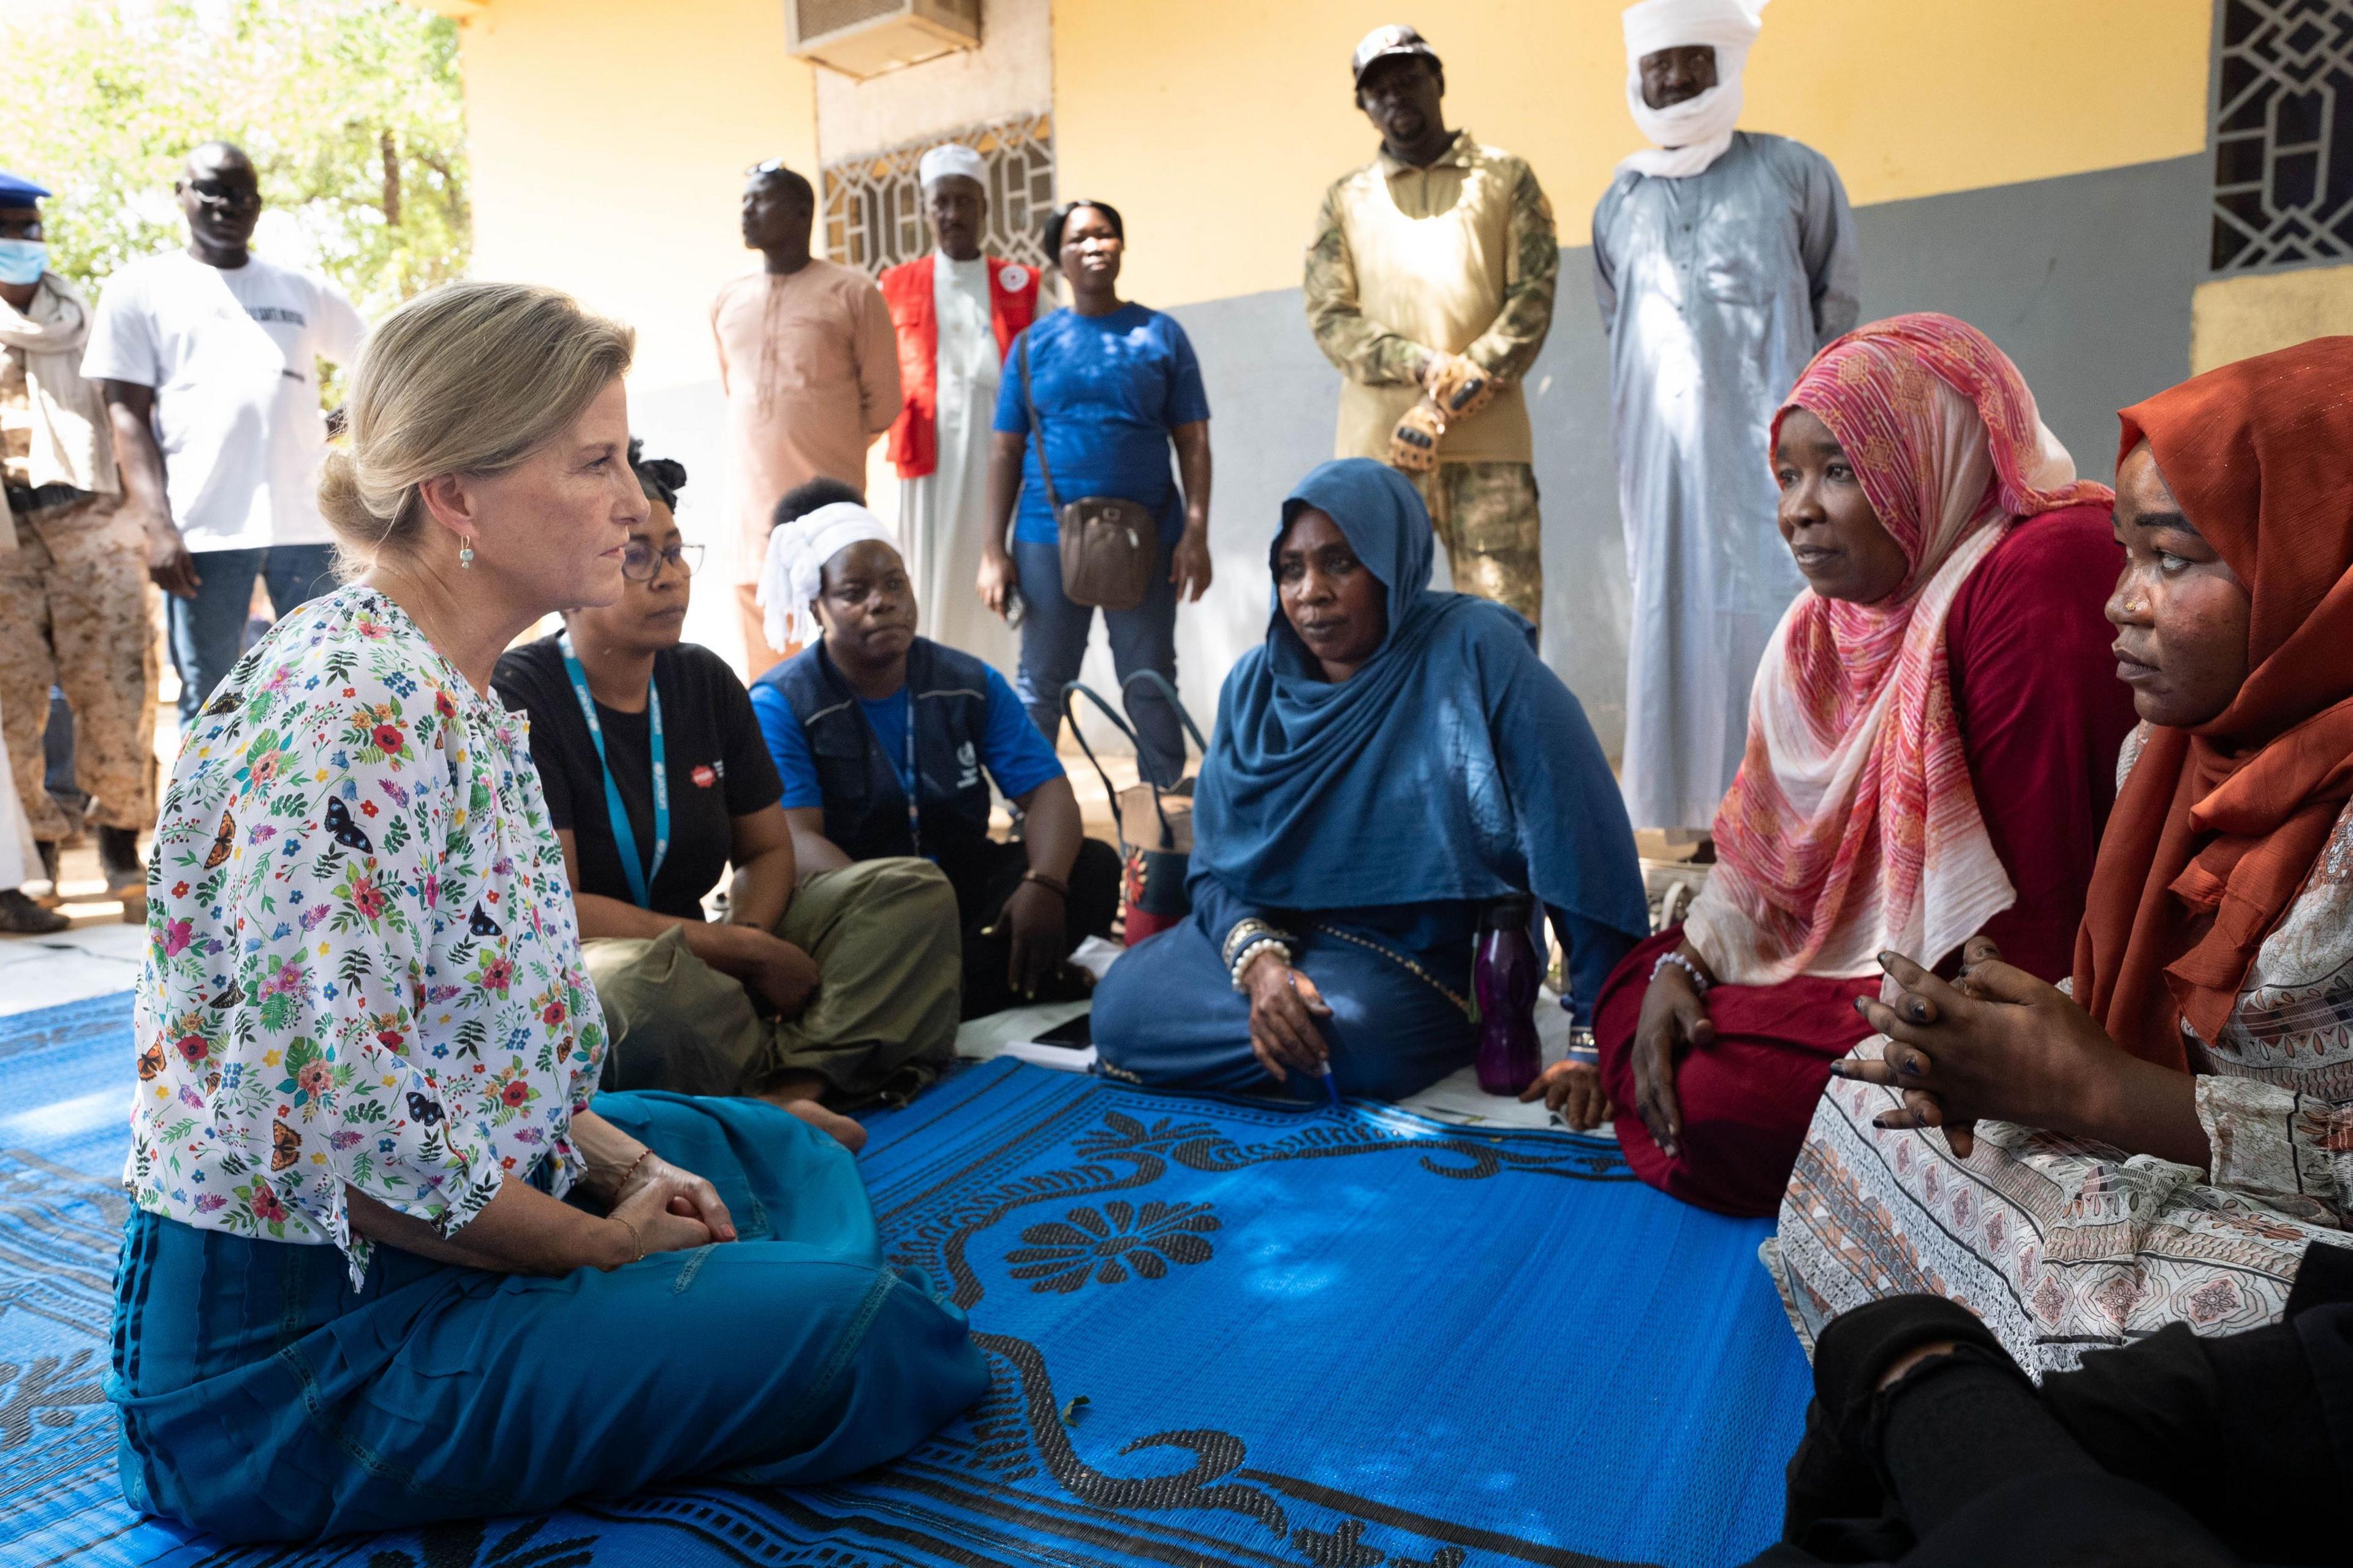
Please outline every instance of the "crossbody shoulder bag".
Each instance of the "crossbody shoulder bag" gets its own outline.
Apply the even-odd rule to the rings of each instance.
[[[1121,497],[1087,496],[1064,503],[1059,498],[1048,458],[1046,434],[1031,389],[1029,330],[1021,334],[1019,353],[1022,389],[1050,507],[1057,521],[1062,593],[1073,604],[1113,611],[1132,609],[1144,600],[1159,563],[1158,522],[1142,503]]]

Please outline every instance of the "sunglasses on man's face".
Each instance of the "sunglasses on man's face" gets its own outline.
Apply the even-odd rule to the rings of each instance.
[[[700,543],[677,543],[657,552],[651,545],[632,540],[625,548],[622,556],[622,571],[626,579],[641,583],[654,580],[662,565],[666,565],[690,576],[699,569],[703,558],[705,547]]]

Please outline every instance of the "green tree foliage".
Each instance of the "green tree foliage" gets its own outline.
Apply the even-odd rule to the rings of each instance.
[[[278,260],[320,267],[374,320],[419,290],[464,273],[471,248],[458,40],[453,22],[397,0],[70,0],[63,5],[12,5],[0,28],[8,87],[0,96],[0,156],[5,166],[57,193],[43,207],[54,267],[96,293],[122,263],[185,243],[170,189],[187,151],[208,139],[236,142],[255,160],[267,212],[255,249]]]

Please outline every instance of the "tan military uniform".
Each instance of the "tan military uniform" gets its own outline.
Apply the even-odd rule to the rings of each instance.
[[[1493,404],[1446,431],[1434,470],[1412,477],[1428,504],[1458,589],[1498,600],[1535,621],[1542,606],[1540,527],[1529,418],[1521,384],[1550,329],[1559,252],[1550,207],[1532,171],[1520,157],[1480,144],[1462,130],[1448,151],[1425,168],[1404,163],[1386,154],[1335,182],[1326,195],[1304,268],[1308,320],[1323,352],[1345,374],[1335,455],[1386,458],[1395,423],[1421,398],[1419,372],[1434,352],[1465,355],[1504,384]]]
[[[0,716],[21,802],[35,838],[48,843],[66,837],[70,826],[46,789],[43,740],[52,685],[61,687],[75,714],[77,784],[94,799],[88,819],[92,825],[145,831],[153,820],[154,653],[148,616],[145,546],[134,520],[121,513],[117,495],[66,492],[77,498],[11,516],[16,549],[0,548]],[[12,486],[29,485],[32,428],[23,353],[0,348],[0,468]]]

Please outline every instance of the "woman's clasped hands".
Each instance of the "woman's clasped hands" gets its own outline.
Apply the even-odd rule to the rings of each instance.
[[[608,1203],[607,1217],[629,1229],[640,1257],[737,1240],[738,1234],[723,1201],[709,1180],[672,1165],[649,1151],[628,1168]]]
[[[2106,1132],[2109,1119],[2096,1110],[2123,1070],[2135,1065],[2089,1015],[2057,987],[2001,961],[1995,942],[1980,935],[1965,943],[1962,968],[1950,983],[1894,952],[1882,952],[1879,962],[1896,987],[1888,999],[1858,998],[1856,1008],[1883,1037],[1876,1060],[1865,1052],[1831,1064],[1833,1076],[1899,1089],[1904,1104],[1874,1118],[1882,1129],[1941,1128],[1955,1156],[1967,1159],[1974,1149],[1974,1124],[1988,1118],[2058,1132]]]

